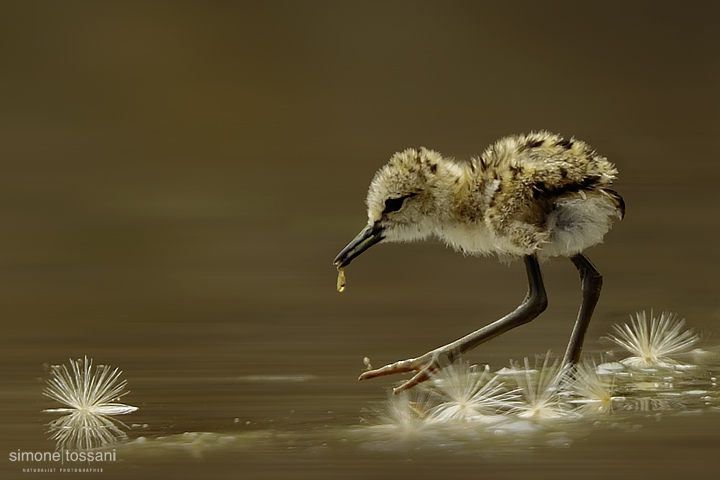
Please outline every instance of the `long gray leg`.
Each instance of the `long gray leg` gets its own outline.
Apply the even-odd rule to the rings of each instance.
[[[508,315],[472,333],[449,344],[429,352],[420,357],[397,362],[385,366],[378,369],[365,372],[360,376],[359,380],[364,380],[386,375],[414,371],[416,375],[396,389],[394,393],[399,393],[428,379],[436,371],[443,367],[439,358],[444,355],[451,364],[460,355],[514,328],[531,321],[547,308],[547,298],[538,261],[535,255],[524,256],[529,286],[527,295],[521,305]]]
[[[442,352],[448,354],[448,359],[452,362],[460,355],[506,332],[519,326],[530,322],[546,309],[548,302],[539,265],[536,256],[524,256],[529,285],[527,294],[521,305],[512,312],[504,317],[456,341],[441,348]]]
[[[583,295],[582,303],[578,315],[564,358],[563,364],[566,368],[578,363],[583,343],[592,315],[599,298],[602,285],[602,277],[595,268],[588,258],[584,254],[579,254],[571,257],[571,260],[579,271]]]

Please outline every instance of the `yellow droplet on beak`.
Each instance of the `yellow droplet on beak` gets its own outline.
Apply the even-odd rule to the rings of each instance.
[[[339,292],[343,292],[345,289],[346,283],[346,279],[344,269],[343,267],[338,267],[337,290]]]

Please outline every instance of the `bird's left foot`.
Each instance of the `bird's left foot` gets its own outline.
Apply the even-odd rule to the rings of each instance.
[[[377,369],[367,371],[360,375],[359,380],[366,380],[382,376],[400,373],[413,372],[417,372],[414,376],[404,383],[394,389],[393,393],[398,394],[405,390],[409,389],[429,379],[444,366],[440,360],[443,350],[435,350],[418,357],[396,362]]]

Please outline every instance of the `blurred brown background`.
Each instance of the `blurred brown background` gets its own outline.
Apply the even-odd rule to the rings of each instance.
[[[40,395],[43,364],[86,355],[123,368],[133,391],[126,402],[141,406],[137,417],[162,433],[229,428],[224,422],[238,416],[259,421],[296,407],[311,417],[329,410],[343,413],[329,421],[351,424],[369,399],[381,399],[393,379],[356,383],[364,355],[378,365],[426,352],[507,313],[521,301],[526,289],[522,265],[507,267],[492,259],[465,258],[437,243],[377,246],[349,266],[347,292],[336,294],[332,258],[365,224],[364,196],[374,172],[397,150],[422,145],[458,158],[477,154],[501,135],[544,129],[583,139],[616,164],[620,172],[617,188],[627,202],[627,217],[606,236],[606,243],[587,252],[605,278],[605,287],[586,345],[591,353],[608,347],[596,340],[637,309],[674,310],[708,337],[716,339],[720,317],[717,196],[720,68],[715,3],[607,2],[101,2],[3,1],[0,5],[0,304],[2,315],[2,424],[8,449],[45,447],[40,410],[50,406]],[[578,276],[569,261],[557,258],[545,268],[550,307],[540,319],[476,350],[468,359],[501,367],[510,359],[564,349],[579,302]],[[196,380],[257,375],[314,375],[315,381],[285,388],[219,382],[199,385]]]

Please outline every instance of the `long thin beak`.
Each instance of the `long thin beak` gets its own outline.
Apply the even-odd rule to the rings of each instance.
[[[334,259],[333,263],[336,267],[341,268],[349,265],[352,260],[373,245],[383,240],[382,227],[375,225],[368,225],[365,229],[358,234]]]

